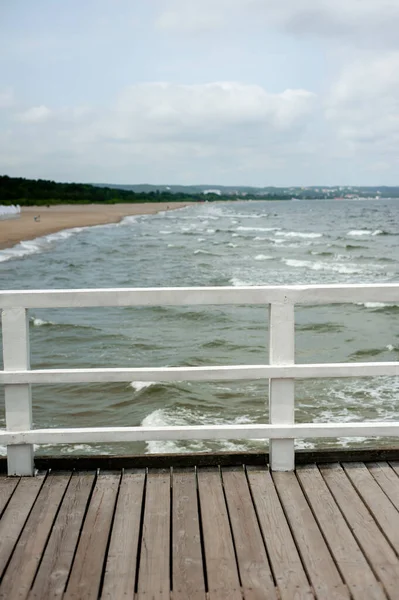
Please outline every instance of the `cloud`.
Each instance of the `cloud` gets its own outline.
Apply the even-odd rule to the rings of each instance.
[[[326,100],[326,117],[332,123],[340,138],[352,146],[355,152],[366,152],[390,154],[397,160],[397,146],[399,142],[399,81],[397,75],[399,71],[399,52],[392,52],[370,60],[357,60],[347,66],[333,84]]]
[[[0,109],[6,109],[12,107],[14,103],[14,94],[12,88],[8,87],[1,90],[0,88]]]
[[[166,83],[155,83],[132,85],[121,93],[114,108],[109,115],[108,132],[116,138],[169,140],[188,139],[197,140],[207,138],[217,144],[217,135],[235,131],[241,136],[244,127],[266,130],[284,131],[301,123],[311,112],[315,98],[314,94],[305,90],[287,90],[278,94],[271,94],[259,85],[249,85],[232,82],[217,82],[208,84],[190,85],[182,85]]]
[[[17,114],[16,119],[21,122],[33,124],[40,123],[47,121],[52,115],[52,111],[44,105],[33,107],[28,109],[23,112]]]
[[[127,181],[207,179],[207,173],[227,179],[234,172],[247,169],[271,168],[275,164],[281,169],[296,151],[301,155],[304,151],[304,137],[317,105],[317,96],[306,90],[286,90],[280,93],[270,93],[260,85],[250,85],[234,82],[214,82],[200,85],[182,85],[167,83],[150,83],[133,85],[122,90],[109,107],[96,110],[73,108],[54,109],[43,106],[28,109],[18,115],[8,139],[0,143],[7,148],[11,160],[34,162],[52,170],[51,176],[60,178],[67,168],[75,174],[84,168],[91,180]],[[35,128],[27,128],[26,123],[34,124]]]
[[[243,31],[248,27],[278,27],[288,32],[304,36],[309,35],[328,38],[344,37],[347,42],[369,46],[377,42],[386,45],[397,45],[397,33],[399,26],[399,2],[394,0],[286,0],[278,2],[274,0],[189,0],[167,0],[156,24],[159,28],[175,32],[194,31],[198,33],[205,30],[228,29],[235,26]]]

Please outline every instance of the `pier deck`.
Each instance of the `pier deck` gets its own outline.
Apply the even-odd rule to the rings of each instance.
[[[228,600],[293,599],[397,599],[399,592],[399,462],[377,462],[319,463],[298,466],[295,472],[271,472],[263,466],[177,468],[171,469],[131,469],[108,471],[43,471],[33,478],[10,478],[0,475],[0,597],[9,600],[60,598],[71,600],[99,598],[118,599]]]

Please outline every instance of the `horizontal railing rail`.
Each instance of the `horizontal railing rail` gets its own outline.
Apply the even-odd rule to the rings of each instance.
[[[172,305],[176,306],[193,305],[223,305],[246,304],[256,305],[271,304],[309,304],[313,305],[341,303],[374,302],[398,302],[399,284],[328,284],[326,285],[299,285],[281,286],[205,287],[135,288],[69,289],[45,290],[30,290],[0,291],[0,308],[49,308],[147,306]]]
[[[7,446],[8,474],[33,475],[33,444],[111,443],[139,441],[207,439],[270,439],[270,465],[273,470],[291,470],[295,467],[294,438],[317,438],[363,436],[368,437],[399,436],[399,422],[339,423],[294,423],[294,383],[295,379],[316,378],[399,376],[399,362],[296,364],[294,358],[295,336],[294,305],[374,302],[399,303],[399,284],[332,285],[183,288],[158,288],[0,291],[0,308],[2,312],[3,355],[4,369],[0,373],[0,384],[5,385],[6,430],[0,430],[0,443]],[[269,364],[196,367],[58,369],[30,369],[28,310],[36,308],[64,308],[154,306],[177,306],[200,305],[266,305],[270,306],[269,343]],[[269,379],[269,424],[197,426],[32,429],[31,384],[104,383],[133,381],[207,381]]]

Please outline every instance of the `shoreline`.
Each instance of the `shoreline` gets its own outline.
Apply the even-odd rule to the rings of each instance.
[[[21,216],[16,218],[0,220],[0,250],[13,247],[19,243],[75,227],[86,227],[116,223],[120,222],[125,217],[130,216],[152,214],[168,210],[174,210],[195,204],[194,202],[177,202],[169,203],[164,202],[160,203],[119,204],[55,205],[49,207],[43,206],[30,206],[22,207]],[[40,219],[34,219],[40,215]]]

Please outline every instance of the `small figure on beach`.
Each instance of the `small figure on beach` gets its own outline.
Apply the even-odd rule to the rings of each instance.
[[[40,215],[36,215],[38,216],[34,216],[34,221],[36,222],[40,222]]]

